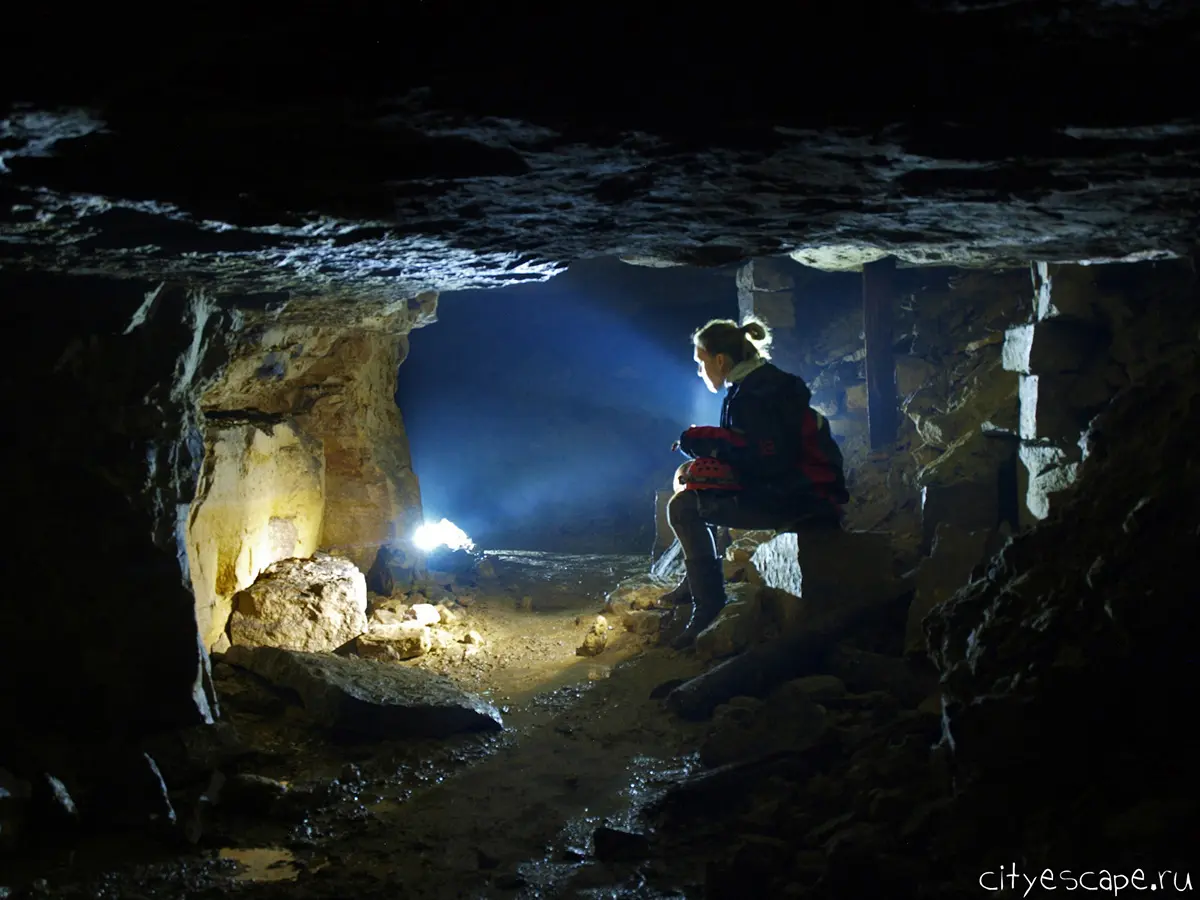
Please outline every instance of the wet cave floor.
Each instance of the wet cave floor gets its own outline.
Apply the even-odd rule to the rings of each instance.
[[[665,862],[621,862],[621,850],[593,846],[596,828],[644,831],[637,814],[647,803],[695,769],[702,727],[675,720],[650,693],[657,685],[701,671],[697,662],[616,627],[601,654],[582,658],[574,651],[603,608],[604,594],[627,576],[647,572],[647,557],[558,555],[529,552],[493,552],[494,577],[480,582],[455,627],[479,632],[484,642],[469,657],[458,644],[407,663],[435,671],[493,702],[504,713],[504,732],[439,740],[365,742],[341,738],[311,726],[300,708],[241,671],[217,661],[214,670],[227,730],[245,751],[232,767],[241,779],[261,777],[260,797],[243,783],[237,802],[184,809],[179,818],[190,843],[142,851],[117,835],[38,862],[37,895],[62,897],[177,898],[236,896],[248,898],[669,897],[692,896],[702,877],[693,860],[673,872]]]

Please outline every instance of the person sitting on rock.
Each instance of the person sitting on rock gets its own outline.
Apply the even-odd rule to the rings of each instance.
[[[692,598],[692,612],[686,627],[671,644],[677,650],[685,649],[716,617],[726,602],[722,562],[716,553],[713,526],[782,531],[803,522],[840,527],[843,504],[848,503],[842,455],[825,418],[810,406],[811,392],[802,379],[769,363],[770,330],[763,322],[750,317],[741,325],[732,320],[712,320],[692,335],[698,374],[713,394],[725,388],[719,427],[693,426],[684,431],[675,447],[689,458],[676,473],[676,492],[667,505],[667,519],[684,553],[686,575],[682,583],[662,600],[677,602]]]

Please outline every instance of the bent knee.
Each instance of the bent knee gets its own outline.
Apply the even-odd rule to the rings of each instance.
[[[685,487],[683,480],[684,475],[687,468],[691,461],[681,464],[676,470],[673,481],[673,489],[676,494],[684,491]]]

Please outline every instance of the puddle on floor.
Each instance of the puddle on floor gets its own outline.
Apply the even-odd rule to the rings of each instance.
[[[243,882],[267,882],[288,881],[296,879],[299,873],[294,855],[288,850],[280,848],[223,848],[218,853],[218,859],[229,860],[238,863],[241,868],[234,877],[234,881]]]
[[[558,840],[545,857],[527,862],[518,868],[526,886],[521,898],[560,896],[614,900],[621,898],[674,898],[682,896],[673,891],[661,892],[651,887],[635,865],[605,865],[595,860],[592,836],[597,828],[604,827],[637,833],[644,832],[640,817],[647,805],[660,797],[668,787],[689,776],[698,766],[698,756],[692,754],[671,759],[658,759],[646,756],[634,756],[627,765],[628,781],[625,787],[612,796],[608,803],[588,809],[565,825]]]

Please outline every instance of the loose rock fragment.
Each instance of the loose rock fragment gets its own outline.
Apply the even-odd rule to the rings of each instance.
[[[415,658],[428,652],[432,647],[432,636],[428,627],[417,621],[410,620],[384,625],[378,625],[372,628],[371,632],[358,638],[355,643],[359,655],[365,658],[398,661]]]
[[[595,656],[603,652],[607,644],[609,626],[604,616],[598,615],[580,647],[575,651],[578,656]]]

